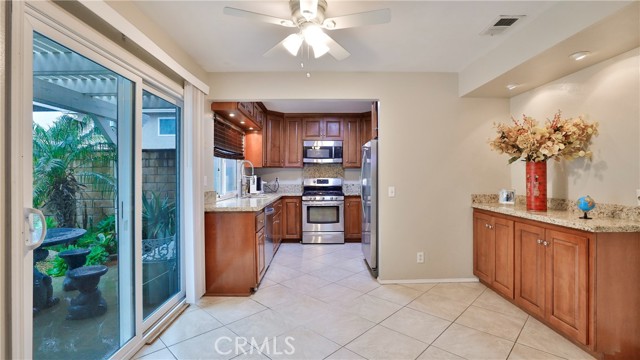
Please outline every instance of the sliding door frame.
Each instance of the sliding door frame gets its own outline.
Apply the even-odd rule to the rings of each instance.
[[[33,254],[22,245],[25,236],[23,214],[18,209],[32,206],[24,200],[25,191],[31,188],[32,179],[30,154],[32,154],[31,135],[33,88],[33,68],[32,59],[33,31],[38,32],[132,81],[135,85],[135,112],[133,124],[134,153],[133,179],[134,219],[133,257],[134,261],[135,324],[133,337],[111,356],[115,358],[133,354],[143,345],[145,332],[150,327],[143,325],[142,310],[142,228],[141,206],[142,186],[142,134],[142,91],[153,89],[165,99],[182,99],[184,91],[182,86],[127,52],[87,25],[49,1],[12,1],[11,6],[11,39],[12,45],[10,55],[12,80],[10,86],[11,115],[6,121],[10,127],[10,161],[11,171],[9,188],[12,195],[10,202],[10,224],[11,294],[10,345],[12,358],[32,358],[32,310],[31,306],[33,296],[32,289]],[[168,313],[172,306],[177,306],[185,297],[184,250],[181,261],[181,291],[161,308],[154,318],[155,323],[160,321],[164,312]],[[180,191],[184,191],[184,184],[192,178],[185,175],[183,162],[179,169],[181,180]],[[181,248],[184,249],[184,226],[181,226]],[[185,144],[183,132],[179,143]]]

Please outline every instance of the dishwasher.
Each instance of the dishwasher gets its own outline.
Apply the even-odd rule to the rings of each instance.
[[[265,210],[265,238],[264,249],[265,263],[265,267],[268,267],[273,258],[274,254],[274,250],[273,231],[275,210],[273,206],[269,205]]]

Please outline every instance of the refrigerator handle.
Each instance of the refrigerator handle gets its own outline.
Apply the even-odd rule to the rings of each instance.
[[[360,171],[361,169],[360,180],[360,195],[361,199],[362,217],[366,216],[365,215],[365,198],[363,188],[363,183],[365,166],[366,162],[365,161],[367,157],[367,149],[366,147],[362,147],[362,152],[361,166]]]

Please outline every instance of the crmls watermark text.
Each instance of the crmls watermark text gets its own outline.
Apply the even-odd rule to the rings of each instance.
[[[275,338],[265,338],[260,342],[252,337],[248,339],[244,337],[237,337],[233,338],[224,336],[216,339],[214,346],[217,353],[223,355],[228,355],[233,353],[237,355],[242,354],[251,354],[258,352],[267,355],[291,355],[295,353],[294,338],[289,336],[284,338],[284,344],[278,345]]]

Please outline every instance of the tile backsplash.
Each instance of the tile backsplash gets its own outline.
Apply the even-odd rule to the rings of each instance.
[[[303,179],[314,178],[344,178],[344,169],[341,164],[305,164],[303,168]]]

